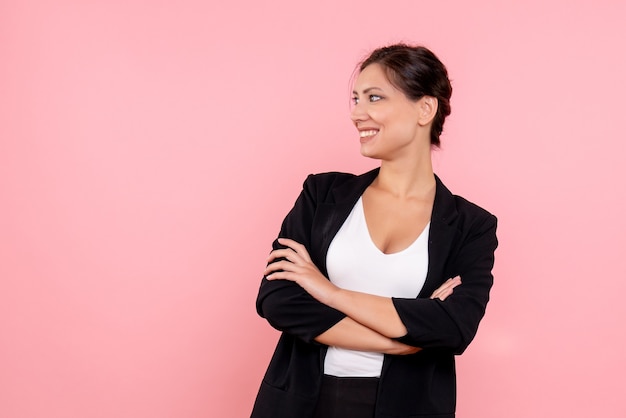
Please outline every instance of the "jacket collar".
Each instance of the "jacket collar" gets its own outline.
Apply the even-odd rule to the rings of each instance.
[[[363,174],[355,176],[351,178],[340,186],[332,190],[333,197],[336,204],[350,203],[354,204],[367,188],[374,180],[378,176],[379,168],[377,168]]]
[[[354,177],[347,181],[339,187],[334,188],[332,192],[335,204],[348,204],[351,208],[367,188],[374,180],[378,176],[379,168],[377,168],[362,174]],[[435,175],[436,185],[436,192],[432,215],[432,220],[446,224],[451,224],[458,215],[453,195],[449,189],[445,186],[437,175]]]

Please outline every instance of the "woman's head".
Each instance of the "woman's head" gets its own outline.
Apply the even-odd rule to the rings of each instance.
[[[383,68],[390,83],[403,93],[408,99],[416,101],[425,96],[430,96],[437,99],[438,108],[433,120],[430,135],[431,144],[438,147],[440,143],[440,137],[445,119],[451,112],[450,101],[452,90],[446,67],[429,49],[421,46],[411,46],[404,44],[396,44],[390,46],[379,48],[373,51],[359,66],[360,73],[371,64],[378,64]]]

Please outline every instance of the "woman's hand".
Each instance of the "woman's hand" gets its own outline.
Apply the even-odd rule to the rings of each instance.
[[[437,298],[443,301],[449,296],[453,293],[453,289],[457,286],[461,284],[461,280],[459,276],[449,279],[437,289],[433,293],[430,297],[431,300]]]
[[[271,252],[267,261],[270,263],[265,270],[264,274],[268,280],[289,280],[297,283],[308,293],[318,301],[327,305],[332,298],[334,293],[341,290],[330,282],[319,270],[312,261],[305,246],[293,240],[285,238],[279,238],[277,242],[289,248],[275,250]],[[276,261],[273,260],[284,258],[284,260]]]

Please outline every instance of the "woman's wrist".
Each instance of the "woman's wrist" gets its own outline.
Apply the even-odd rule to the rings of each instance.
[[[405,355],[414,354],[422,350],[420,349],[422,348],[407,345],[394,340],[390,339],[390,345],[389,349],[384,354],[397,355]]]

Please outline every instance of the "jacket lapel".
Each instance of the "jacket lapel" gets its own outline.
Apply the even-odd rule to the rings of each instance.
[[[312,228],[312,248],[316,249],[316,257],[314,260],[319,267],[321,272],[327,276],[326,259],[326,255],[331,242],[347,218],[356,203],[365,190],[372,182],[378,174],[379,169],[377,168],[364,174],[351,178],[340,186],[332,189],[327,200],[319,204],[315,215],[315,219]]]
[[[427,276],[425,284],[417,297],[429,297],[436,288],[440,286],[447,277],[444,277],[444,267],[453,242],[456,231],[456,219],[458,215],[454,198],[452,194],[445,186],[436,175],[436,191],[429,234],[428,256],[429,260]]]

